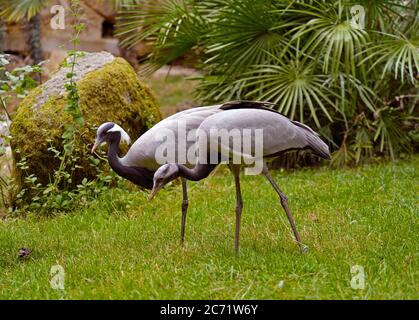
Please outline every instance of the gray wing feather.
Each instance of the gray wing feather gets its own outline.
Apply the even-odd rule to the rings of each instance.
[[[255,135],[257,129],[263,129],[263,156],[268,156],[292,149],[312,148],[318,154],[324,157],[328,157],[329,151],[327,146],[312,129],[307,126],[297,122],[293,121],[278,113],[273,113],[263,109],[242,108],[240,109],[231,109],[211,116],[203,121],[198,130],[204,132],[208,138],[207,142],[207,146],[213,153],[220,150],[212,150],[219,140],[218,137],[211,136],[211,129],[224,129],[231,132],[230,130],[239,129],[243,138],[245,128],[250,129],[251,135],[252,154],[246,153],[241,146],[233,145],[233,139],[229,139],[229,146],[222,146],[224,150],[228,148],[231,153],[241,153],[245,156],[253,157],[255,154],[255,144],[261,142]]]

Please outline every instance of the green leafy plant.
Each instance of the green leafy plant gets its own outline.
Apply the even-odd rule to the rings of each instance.
[[[41,65],[28,66],[16,68],[13,71],[9,72],[6,68],[9,63],[8,59],[9,55],[5,54],[0,54],[0,82],[0,108],[2,111],[0,118],[1,123],[0,134],[0,162],[3,167],[10,167],[11,156],[6,152],[10,147],[11,138],[9,134],[10,121],[12,120],[8,110],[8,102],[11,97],[14,96],[20,99],[26,96],[29,90],[35,87],[37,83],[33,78],[34,74],[39,74],[43,71]],[[0,188],[2,204],[7,206],[10,202],[9,192],[13,185],[13,181],[11,177],[8,173],[5,172],[0,175]]]
[[[117,32],[123,44],[129,47],[141,41],[150,42],[153,49],[143,64],[143,72],[151,72],[185,54],[193,56],[202,75],[194,78],[200,80],[196,96],[204,103],[217,102],[234,99],[245,99],[266,100],[276,103],[276,108],[289,117],[316,127],[329,142],[334,151],[332,164],[338,166],[362,162],[376,156],[388,156],[393,159],[417,148],[417,89],[417,76],[419,69],[419,38],[418,9],[416,1],[405,1],[403,5],[391,0],[365,1],[332,1],[216,0],[204,1],[182,0],[146,0],[123,9],[118,17]],[[358,11],[361,4],[365,16]]]
[[[97,170],[97,178],[93,180],[84,179],[76,188],[70,188],[72,180],[72,172],[76,169],[78,158],[74,156],[75,152],[70,155],[51,146],[48,150],[63,164],[59,169],[55,171],[51,177],[51,182],[45,186],[38,182],[38,178],[34,175],[25,172],[28,168],[26,164],[26,158],[22,157],[21,161],[17,164],[22,171],[26,173],[25,177],[24,186],[17,195],[16,202],[15,214],[22,214],[28,212],[32,212],[52,214],[58,212],[68,211],[87,204],[101,193],[109,188],[122,182],[118,176],[112,172],[106,172],[101,169],[99,165],[100,161],[92,156],[90,158],[91,166]],[[30,198],[29,202],[26,200]]]

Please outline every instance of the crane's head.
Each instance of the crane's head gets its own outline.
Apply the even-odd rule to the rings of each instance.
[[[175,164],[166,164],[162,166],[154,173],[153,182],[153,188],[151,193],[149,197],[150,202],[162,187],[163,188],[167,183],[168,183],[174,180],[179,177],[179,169],[177,165]]]
[[[128,134],[118,125],[112,122],[106,122],[101,125],[97,130],[96,139],[92,149],[91,152],[94,153],[95,151],[102,143],[109,142],[113,139],[119,138],[120,135],[120,141],[125,143],[130,144],[130,138]]]

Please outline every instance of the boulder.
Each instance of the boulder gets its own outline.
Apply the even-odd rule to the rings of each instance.
[[[161,114],[153,94],[149,88],[139,80],[133,68],[123,58],[116,58],[105,52],[99,53],[86,53],[83,57],[79,58],[75,70],[77,83],[79,90],[81,108],[85,121],[85,126],[78,131],[75,145],[78,167],[74,170],[72,185],[78,185],[83,178],[94,178],[97,173],[89,160],[90,150],[95,137],[96,129],[102,122],[111,121],[117,123],[123,127],[134,140],[161,119]],[[63,67],[53,75],[51,79],[33,90],[22,102],[18,108],[11,125],[12,147],[15,163],[15,177],[21,184],[26,176],[35,175],[40,183],[47,184],[53,173],[59,166],[60,162],[48,148],[52,147],[58,150],[63,150],[63,141],[62,136],[65,124],[73,119],[65,112],[66,102],[66,91],[64,86],[68,69]],[[26,169],[22,171],[16,163],[20,163],[24,156],[26,160]]]

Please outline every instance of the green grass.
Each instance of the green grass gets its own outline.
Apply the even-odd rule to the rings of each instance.
[[[234,220],[234,185],[230,174],[224,169],[201,183],[190,184],[190,209],[187,222],[185,247],[180,247],[180,185],[162,190],[154,202],[148,203],[146,194],[132,189],[112,189],[86,208],[52,218],[33,217],[0,222],[0,299],[57,298],[82,299],[274,299],[417,299],[419,270],[418,259],[419,232],[418,223],[418,176],[419,156],[409,161],[336,171],[328,169],[302,170],[295,172],[273,172],[274,177],[290,199],[290,205],[303,240],[311,248],[307,254],[301,254],[293,239],[286,217],[277,200],[276,194],[262,177],[243,176],[244,206],[240,255],[236,257],[233,250]],[[58,263],[63,266],[66,273],[64,294],[50,289],[50,267]],[[363,291],[350,288],[350,268],[354,265],[364,266],[366,275],[366,287]],[[24,261],[18,260],[17,253],[20,246],[34,249],[31,257]],[[282,289],[277,285],[284,280]]]

